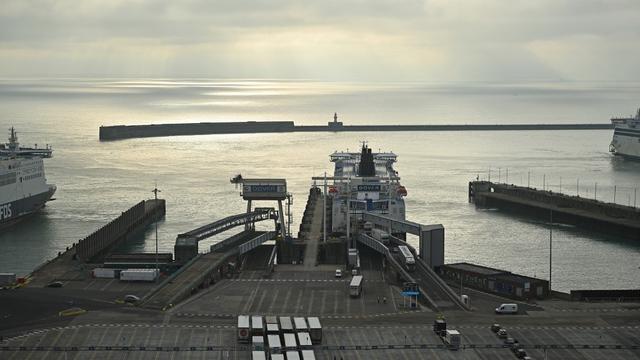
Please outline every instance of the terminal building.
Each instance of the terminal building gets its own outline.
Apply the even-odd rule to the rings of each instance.
[[[549,295],[549,281],[517,274],[502,270],[463,262],[462,263],[446,264],[439,268],[440,274],[446,279],[458,283],[462,282],[464,286],[477,289],[482,291],[520,300],[524,300],[536,298],[540,299],[545,298]]]

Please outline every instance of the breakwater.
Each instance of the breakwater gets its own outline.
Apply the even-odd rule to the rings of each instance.
[[[497,131],[538,130],[592,130],[613,129],[613,124],[472,124],[450,125],[345,125],[341,122],[330,122],[326,125],[297,125],[292,121],[249,121],[247,122],[212,122],[165,124],[101,126],[99,130],[99,137],[102,141],[132,138],[192,135],[221,134],[279,133],[292,132],[378,132],[401,131]]]
[[[500,209],[522,213],[552,222],[570,224],[607,234],[615,235],[640,241],[640,209],[633,207],[599,201],[550,191],[485,181],[471,181],[469,185],[469,201],[483,207],[495,207]]]

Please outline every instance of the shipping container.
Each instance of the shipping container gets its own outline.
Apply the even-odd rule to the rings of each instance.
[[[247,315],[239,315],[238,318],[237,332],[238,336],[238,341],[241,342],[249,342],[250,338],[250,317]]]
[[[309,330],[309,334],[311,339],[313,343],[318,344],[322,342],[322,327],[318,317],[308,317],[307,319]]]

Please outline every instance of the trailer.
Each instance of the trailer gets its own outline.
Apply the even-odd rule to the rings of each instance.
[[[314,350],[302,350],[301,352],[302,356],[302,360],[316,360]]]
[[[312,342],[308,332],[300,332],[298,333],[297,334],[298,340],[298,344],[301,350],[302,349],[312,349]]]
[[[267,323],[266,326],[267,334],[278,334],[280,333],[278,324],[276,323]]]
[[[287,350],[296,350],[298,346],[297,340],[296,339],[296,335],[293,333],[285,333],[284,335],[283,333],[284,343],[284,349]]]
[[[286,354],[286,360],[300,360],[300,356],[298,351],[288,351],[284,354]]]
[[[308,327],[306,321],[304,317],[294,317],[293,320],[294,321],[295,331],[299,333],[300,332],[308,332]]]
[[[237,330],[237,338],[239,342],[249,342],[251,329],[250,328],[250,317],[247,315],[239,315],[238,317]]]
[[[309,334],[311,339],[314,344],[320,344],[322,341],[322,334],[323,336],[322,327],[320,321],[318,317],[308,317],[307,320],[309,327]]]
[[[263,336],[264,334],[264,325],[262,316],[254,315],[255,316],[251,316],[251,335],[256,336]]]
[[[107,268],[94,268],[91,273],[93,278],[103,278],[112,279],[116,277],[116,271],[115,269]]]
[[[269,350],[270,354],[280,354],[282,351],[282,347],[280,339],[280,337],[281,336],[273,334],[275,335],[267,335],[267,338]]]
[[[461,341],[461,337],[459,332],[456,330],[445,330],[444,342],[448,345],[450,349],[455,350],[459,349]]]
[[[120,272],[120,281],[142,281],[151,282],[156,280],[159,273],[157,269],[128,269]]]
[[[375,228],[371,230],[372,237],[385,245],[388,245],[390,241],[390,237],[388,233],[380,229],[375,229]]]
[[[415,259],[412,252],[409,250],[407,246],[401,245],[402,246],[398,246],[398,248],[403,259],[404,264],[408,272],[414,271],[415,267]]]
[[[362,291],[362,284],[364,279],[362,275],[357,275],[352,277],[349,287],[349,293],[351,297],[359,297]]]
[[[280,327],[280,328],[283,333],[294,333],[294,329],[291,317],[287,316],[283,316],[279,317]]]
[[[266,360],[266,355],[264,351],[252,351],[252,360]]]
[[[252,350],[257,351],[263,351],[264,353],[265,348],[265,344],[264,337],[262,336],[252,336]]]

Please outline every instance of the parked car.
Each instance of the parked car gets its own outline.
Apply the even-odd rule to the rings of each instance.
[[[495,323],[492,325],[491,326],[491,330],[493,333],[497,333],[501,328],[501,326],[499,324]]]
[[[141,299],[138,296],[134,295],[125,295],[124,300],[125,302],[130,303],[135,303],[139,301]]]
[[[506,329],[502,328],[499,331],[498,329],[497,335],[499,338],[503,338],[504,339],[508,337]]]
[[[63,283],[60,281],[54,281],[46,285],[46,287],[54,288],[58,288],[63,287]]]
[[[342,277],[342,273],[341,269],[336,269],[335,272],[335,276],[336,278],[340,278]]]
[[[504,344],[507,345],[514,345],[515,343],[515,342],[514,338],[508,337],[504,340]]]
[[[519,359],[524,359],[527,355],[526,351],[523,349],[517,349],[515,352],[516,357]]]

